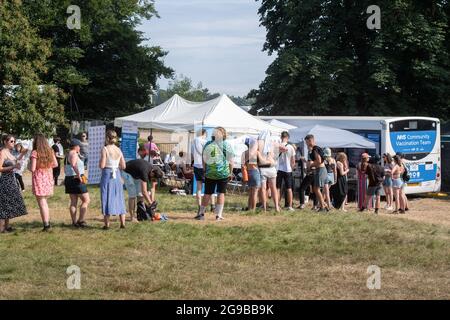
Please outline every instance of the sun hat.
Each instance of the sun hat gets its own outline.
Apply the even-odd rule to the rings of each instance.
[[[75,146],[81,146],[81,141],[78,139],[75,138],[70,141],[70,146],[71,148]]]
[[[332,155],[331,149],[327,147],[328,148],[324,148],[323,151],[323,153],[325,157],[331,157]]]

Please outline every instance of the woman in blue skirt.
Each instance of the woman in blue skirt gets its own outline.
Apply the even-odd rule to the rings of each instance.
[[[109,221],[111,215],[119,215],[120,219],[120,228],[125,228],[125,218],[126,212],[124,198],[123,187],[120,170],[124,170],[126,166],[122,151],[116,146],[117,140],[117,136],[116,132],[112,130],[108,130],[106,134],[106,144],[102,151],[99,165],[102,170],[102,175],[100,183],[101,194],[102,212],[104,216],[104,230],[109,229]]]

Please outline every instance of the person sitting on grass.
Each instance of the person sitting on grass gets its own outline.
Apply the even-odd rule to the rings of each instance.
[[[364,208],[360,209],[360,211],[367,210],[369,204],[372,200],[373,197],[376,197],[375,206],[375,214],[379,214],[378,213],[380,206],[380,199],[382,187],[383,182],[385,174],[384,169],[378,162],[380,161],[380,156],[376,155],[370,158],[369,163],[366,170],[366,173],[368,177],[368,181],[367,196],[365,202]]]

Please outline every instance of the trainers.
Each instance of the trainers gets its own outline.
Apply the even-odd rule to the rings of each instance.
[[[306,208],[306,204],[300,204],[302,205],[298,206],[298,209],[305,209]]]
[[[48,225],[44,225],[42,232],[43,230],[43,232],[47,232],[50,231],[51,227],[49,223]]]
[[[204,220],[205,219],[204,214],[199,214],[201,215],[197,215],[194,219],[199,220]]]
[[[224,217],[222,216],[216,216],[216,221],[220,221],[224,220]]]
[[[328,213],[329,211],[329,209],[327,208],[319,208],[317,211],[317,212],[322,213]]]
[[[378,214],[379,209],[375,209],[374,213],[375,211],[375,214]]]
[[[289,207],[285,210],[290,211],[291,211],[291,212],[296,210],[292,207]]]

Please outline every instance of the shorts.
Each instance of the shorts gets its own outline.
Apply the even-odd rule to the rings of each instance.
[[[383,182],[383,186],[386,187],[390,188],[391,187],[393,186],[393,182],[392,177],[388,176],[386,176]]]
[[[86,184],[81,183],[81,181],[74,176],[66,176],[64,181],[65,189],[65,193],[68,194],[83,194],[88,192]]]
[[[401,189],[403,184],[404,184],[401,178],[396,178],[398,179],[393,179],[393,183],[392,185],[394,189]]]
[[[261,177],[260,173],[258,169],[252,169],[248,171],[248,181],[247,186],[251,188],[259,188],[261,185]]]
[[[332,185],[335,183],[334,174],[332,171],[331,173],[327,172],[327,184]]]
[[[275,167],[269,167],[267,168],[259,168],[260,173],[261,177],[261,183],[262,185],[266,184],[267,180],[270,179],[276,179],[277,175],[277,171]]]
[[[325,167],[320,167],[320,168],[315,170],[314,173],[313,187],[317,187],[322,188],[327,184],[328,180],[328,173]]]
[[[194,167],[194,175],[197,182],[204,182],[204,172],[203,168],[200,168]]]
[[[225,194],[226,192],[228,182],[228,178],[218,180],[206,178],[205,181],[205,193],[206,195],[210,195],[216,193],[221,193]]]
[[[283,182],[286,189],[292,189],[293,183],[293,176],[292,172],[277,171],[277,176],[276,183],[277,189],[281,189]]]
[[[130,198],[143,197],[141,185],[141,180],[137,179],[135,179],[129,174],[123,171],[122,172],[122,176],[124,180],[125,187],[128,192],[128,197]]]
[[[382,186],[378,185],[380,186],[368,186],[367,190],[366,195],[371,196],[380,196],[382,188]]]

